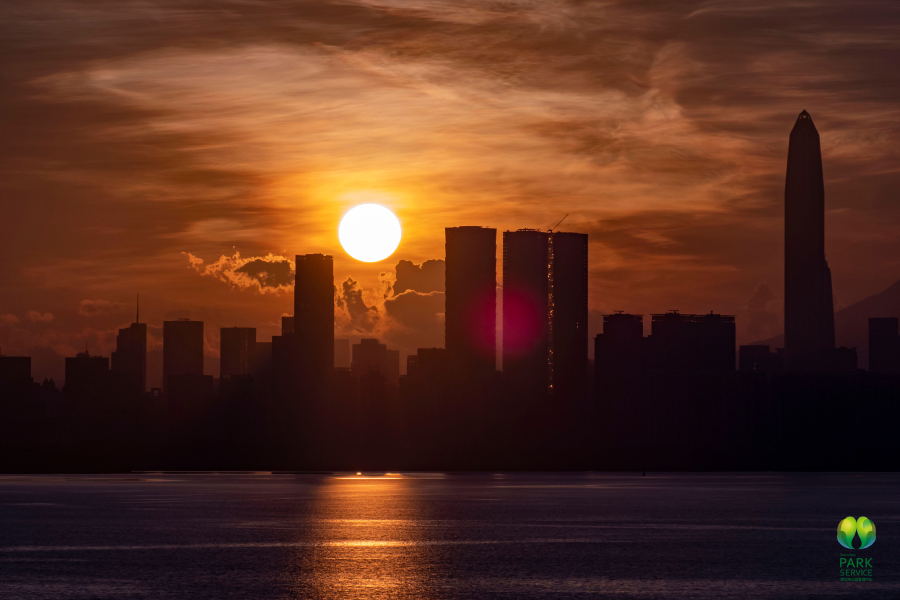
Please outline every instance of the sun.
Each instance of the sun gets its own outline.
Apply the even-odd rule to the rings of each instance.
[[[397,248],[401,240],[401,227],[398,219],[391,211],[382,205],[369,203],[356,206],[347,212],[343,217],[339,226],[338,233],[340,244],[351,257],[364,262],[377,262],[385,259],[392,255]]]

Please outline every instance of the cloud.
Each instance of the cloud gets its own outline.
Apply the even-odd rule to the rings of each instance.
[[[391,321],[385,333],[385,339],[414,352],[417,347],[444,347],[444,316],[445,296],[443,292],[436,292],[423,293],[409,290],[384,301],[385,312]]]
[[[445,268],[444,259],[426,260],[420,265],[407,260],[400,260],[396,267],[396,280],[393,285],[393,295],[399,295],[409,290],[423,293],[436,292],[443,292],[445,285]]]
[[[352,277],[348,277],[340,286],[335,288],[335,329],[344,336],[356,334],[374,335],[381,322],[381,312],[378,306],[373,303],[368,305],[366,301],[367,294]]]
[[[42,313],[38,311],[32,310],[28,310],[26,313],[26,318],[33,323],[49,323],[54,320],[54,316],[49,312]]]
[[[343,314],[340,326],[385,336],[405,318],[386,315],[385,297],[442,290],[426,280],[427,257],[443,256],[443,227],[480,224],[504,228],[543,227],[570,213],[565,229],[590,232],[591,309],[714,311],[739,314],[739,332],[754,322],[747,301],[760,281],[773,281],[771,292],[781,295],[783,183],[788,132],[800,109],[810,109],[822,136],[826,178],[826,244],[837,297],[848,304],[879,291],[900,277],[900,211],[894,199],[900,161],[897,95],[900,90],[900,4],[868,1],[748,2],[491,2],[443,0],[310,0],[230,3],[225,11],[207,0],[116,1],[0,4],[0,46],[16,67],[2,71],[0,214],[0,298],[21,298],[22,306],[3,306],[21,317],[30,305],[63,316],[83,298],[129,297],[135,289],[158,288],[166,310],[220,307],[222,321],[263,323],[289,309],[291,253],[334,253],[336,282],[352,276],[360,288],[375,280],[383,265],[357,263],[340,253],[334,231],[355,190],[385,191],[405,230],[401,249],[411,272],[398,268],[394,289],[361,294],[363,310]],[[224,286],[203,286],[196,273],[257,294],[223,294]],[[184,248],[194,271],[185,270]]]
[[[223,255],[213,263],[205,264],[202,259],[190,253],[183,252],[188,258],[191,267],[203,276],[212,277],[242,290],[252,289],[262,293],[272,293],[289,292],[293,289],[294,262],[283,256],[270,254],[260,257],[242,258],[238,251],[232,256]]]
[[[414,353],[418,347],[442,347],[444,343],[444,291],[431,291],[435,287],[443,288],[443,260],[428,260],[419,265],[407,260],[401,260],[397,266],[398,275],[395,280],[391,272],[382,272],[378,279],[378,286],[372,289],[364,289],[356,278],[348,277],[340,285],[335,287],[335,331],[337,336],[354,338],[365,337],[379,338],[391,348],[400,350],[402,354]],[[423,292],[408,288],[417,288],[428,291]],[[398,288],[405,291],[395,293]]]
[[[266,258],[257,258],[249,261],[234,271],[235,275],[246,276],[258,283],[260,289],[287,289],[293,287],[294,271],[291,263],[288,259],[274,260]]]
[[[116,311],[118,306],[113,304],[106,300],[93,300],[85,299],[80,302],[77,310],[78,314],[87,317],[91,317],[110,314]]]
[[[2,314],[0,317],[0,323],[8,325],[18,324],[20,322],[19,318],[15,315],[11,314]]]

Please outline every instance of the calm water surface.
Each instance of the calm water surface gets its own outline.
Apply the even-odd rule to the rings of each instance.
[[[603,598],[742,598],[900,597],[900,539],[900,476],[893,474],[647,474],[488,474],[470,475],[406,474],[399,476],[216,474],[186,475],[152,474],[125,476],[0,476],[0,598]],[[872,559],[874,582],[840,582],[836,526],[847,515],[870,517],[878,527],[876,545],[856,555]]]

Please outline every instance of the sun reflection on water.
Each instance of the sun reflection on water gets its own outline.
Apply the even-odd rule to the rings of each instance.
[[[426,599],[434,597],[433,588],[435,561],[423,532],[422,521],[427,519],[414,488],[416,481],[396,474],[375,475],[361,474],[331,477],[318,486],[312,506],[313,518],[304,537],[313,544],[297,551],[291,570],[293,596],[303,598],[354,599],[373,598]]]

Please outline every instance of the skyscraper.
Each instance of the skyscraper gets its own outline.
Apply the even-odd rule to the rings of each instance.
[[[142,393],[146,390],[147,324],[137,322],[132,324],[127,328],[119,329],[116,341],[116,350],[111,353],[111,370],[116,373],[121,373],[129,382],[130,386]]]
[[[334,370],[334,303],[333,256],[318,254],[296,255],[296,262],[294,296],[294,320],[293,333],[297,340],[302,368],[307,367],[311,369],[309,382],[326,380]]]
[[[588,234],[565,232],[555,232],[550,236],[551,266],[550,291],[552,312],[550,338],[552,351],[551,364],[551,382],[554,396],[576,399],[583,396],[587,386],[588,368]]]
[[[254,353],[256,349],[256,328],[229,327],[220,329],[220,378],[251,374],[254,364]]]
[[[504,376],[518,393],[533,396],[538,396],[548,393],[550,384],[550,362],[551,358],[549,334],[550,322],[550,264],[549,243],[551,234],[533,229],[503,232],[503,320],[502,359]]]
[[[203,375],[204,342],[202,321],[192,321],[187,318],[174,321],[163,321],[163,385],[164,391],[168,391],[170,378],[174,376],[193,375]]]
[[[143,393],[146,389],[147,324],[139,322],[139,303],[136,313],[136,321],[127,328],[119,329],[116,341],[116,350],[111,353],[111,368],[112,372],[121,374],[125,379],[132,390]]]
[[[786,367],[790,370],[820,370],[828,361],[828,355],[834,348],[835,339],[831,273],[825,258],[824,241],[824,184],[819,135],[809,114],[804,110],[799,116],[790,134],[785,190],[785,340]]]
[[[588,248],[586,234],[562,232],[542,232],[531,228],[513,232],[504,232],[503,273],[503,362],[504,374],[519,393],[534,395],[549,393],[559,397],[575,398],[583,395],[588,382],[587,361],[587,325],[588,303],[587,274]]]
[[[445,343],[450,363],[466,372],[483,373],[496,370],[496,229],[474,226],[445,228]]]

